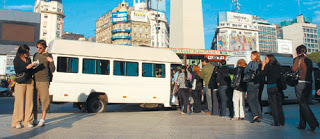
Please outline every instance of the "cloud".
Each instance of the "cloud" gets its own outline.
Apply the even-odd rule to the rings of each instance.
[[[11,6],[6,6],[6,9],[15,10],[31,10],[35,7],[32,5],[9,5]]]
[[[314,12],[315,16],[313,22],[316,23],[320,24],[320,11],[316,11]]]
[[[307,2],[303,2],[304,5],[308,5],[309,9],[308,7],[308,10],[312,10],[315,9],[320,8],[320,1],[309,1]]]

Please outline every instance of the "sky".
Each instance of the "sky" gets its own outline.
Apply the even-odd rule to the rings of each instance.
[[[118,3],[122,2],[122,0],[63,0],[63,8],[65,12],[66,17],[64,19],[64,32],[73,32],[86,35],[85,37],[95,36],[96,20],[101,16],[116,7]],[[295,18],[299,15],[299,11],[298,0],[239,0],[241,5],[239,13],[243,13],[256,15],[261,18],[266,19],[271,23],[279,24],[282,21],[287,20],[291,20]],[[202,0],[203,8],[203,18],[205,38],[205,45],[206,49],[210,49],[217,23],[217,16],[219,12],[224,11],[230,11],[233,7],[231,3],[233,0]],[[320,0],[300,0],[301,13],[305,16],[313,19],[313,23],[318,25],[319,33],[320,31]],[[1,0],[0,7],[5,9],[27,11],[32,12],[34,4],[36,0]],[[167,4],[167,9],[166,16],[170,22],[170,0],[166,0]],[[133,5],[133,0],[125,0],[129,3],[129,7]]]

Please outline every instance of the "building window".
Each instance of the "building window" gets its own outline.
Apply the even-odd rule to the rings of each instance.
[[[74,73],[78,73],[78,60],[79,62],[78,58],[64,57],[58,57],[57,64],[57,71],[60,72]]]

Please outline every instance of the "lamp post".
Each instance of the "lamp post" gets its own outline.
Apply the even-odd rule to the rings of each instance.
[[[158,16],[158,6],[159,0],[157,0],[157,6],[156,19],[155,17],[156,21],[156,47],[160,47],[158,45],[158,39],[159,29]]]

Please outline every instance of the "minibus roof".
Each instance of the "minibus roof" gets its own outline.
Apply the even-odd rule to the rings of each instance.
[[[177,55],[173,52],[167,49],[151,48],[147,47],[131,46],[127,46],[108,44],[102,43],[86,42],[82,41],[66,40],[57,39],[50,42],[48,48],[48,52],[54,54],[68,55],[77,56],[86,56],[91,57],[110,58],[114,59],[133,60],[143,61],[158,62],[162,62],[166,63],[181,64],[182,62]]]

